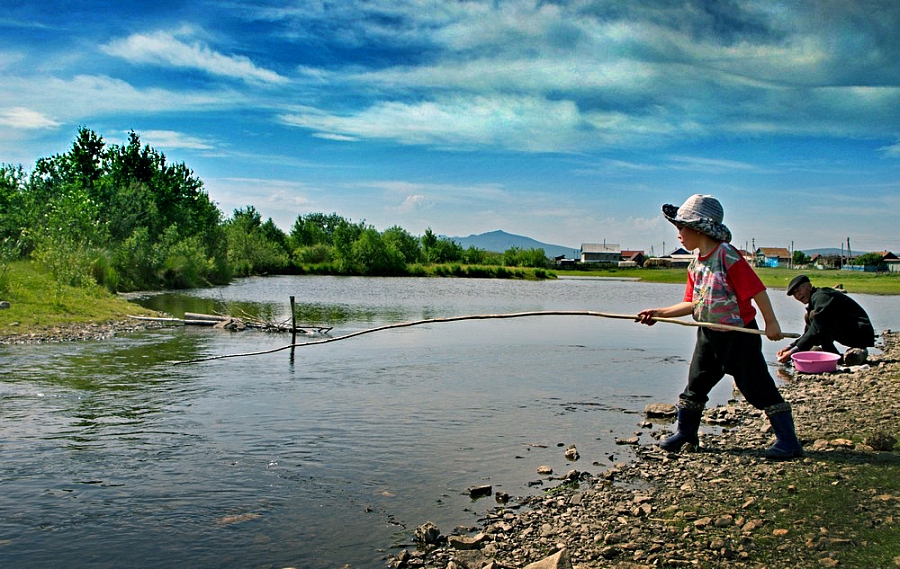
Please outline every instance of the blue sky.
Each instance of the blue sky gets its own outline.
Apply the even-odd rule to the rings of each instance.
[[[0,17],[0,162],[33,167],[36,159],[68,150],[80,125],[100,133],[108,143],[123,143],[130,129],[173,162],[184,162],[204,181],[207,192],[225,214],[250,204],[287,231],[300,213],[334,213],[384,229],[396,224],[419,236],[429,227],[436,233],[460,237],[500,229],[566,247],[601,241],[658,253],[677,244],[675,232],[659,213],[662,203],[680,203],[693,193],[712,193],[722,201],[735,244],[803,249],[840,246],[850,239],[852,250],[900,250],[900,5],[893,0],[701,1],[453,1],[406,0],[262,2],[222,1],[171,2],[11,1]]]

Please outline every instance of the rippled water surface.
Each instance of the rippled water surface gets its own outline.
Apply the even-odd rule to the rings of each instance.
[[[673,401],[682,389],[694,336],[693,329],[670,325],[640,326],[627,321],[588,317],[548,316],[502,320],[462,321],[396,329],[296,350],[179,365],[171,362],[281,347],[290,342],[287,334],[175,327],[132,334],[101,342],[0,347],[0,567],[344,567],[383,567],[386,555],[409,543],[413,528],[430,519],[446,533],[459,525],[472,525],[495,505],[491,498],[471,501],[465,489],[485,483],[515,496],[541,491],[536,467],[549,464],[560,475],[571,469],[597,471],[630,455],[614,440],[637,432],[641,409],[650,401]],[[528,282],[486,280],[279,277],[246,279],[228,287],[146,297],[140,303],[174,314],[221,311],[287,320],[290,295],[296,298],[299,325],[332,326],[331,336],[398,322],[439,317],[544,310],[592,310],[627,314],[681,300],[682,286],[588,279]],[[856,297],[874,315],[878,329],[900,326],[897,304],[890,297]],[[774,290],[772,296],[784,330],[799,331],[803,307]],[[565,446],[576,444],[582,458],[575,464],[564,459]],[[731,396],[727,380],[715,392],[715,403]],[[779,344],[765,344],[770,361]]]

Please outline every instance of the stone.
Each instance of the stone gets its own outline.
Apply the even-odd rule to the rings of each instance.
[[[553,474],[553,470],[552,467],[546,465],[542,465],[537,468],[537,474],[542,475],[549,475]]]
[[[438,543],[441,537],[441,533],[437,526],[432,522],[429,521],[415,529],[414,539],[416,542],[425,545],[433,545]]]
[[[645,417],[650,418],[674,418],[677,414],[677,410],[675,404],[659,403],[651,403],[645,406],[644,413]]]
[[[0,309],[10,309],[11,307],[11,305],[9,301],[0,301]]]
[[[469,495],[472,499],[480,498],[486,496],[490,496],[492,493],[492,485],[479,485],[481,486],[470,487],[467,491]]]
[[[843,363],[847,366],[858,366],[863,364],[867,361],[868,355],[868,351],[863,348],[850,348],[843,353]]]
[[[474,536],[452,536],[448,537],[448,545],[458,550],[472,550],[481,548],[482,546],[488,539],[487,535],[483,533],[479,533]]]
[[[526,565],[524,569],[572,569],[572,564],[566,549],[563,549],[552,555],[533,563]]]

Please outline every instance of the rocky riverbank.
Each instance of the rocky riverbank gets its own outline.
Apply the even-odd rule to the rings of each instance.
[[[91,322],[79,324],[67,324],[47,326],[19,333],[11,332],[0,335],[0,345],[14,345],[52,343],[107,339],[118,334],[153,328],[163,327],[165,324],[153,322],[141,321],[134,319],[126,320],[113,320],[101,322]]]
[[[416,531],[417,547],[409,547],[390,557],[387,564],[394,569],[569,568],[731,567],[736,568],[856,567],[900,567],[900,453],[896,444],[900,429],[900,333],[884,333],[880,353],[871,355],[867,365],[820,375],[797,374],[783,377],[782,393],[793,405],[798,434],[806,449],[804,458],[786,462],[766,462],[762,452],[774,438],[763,414],[738,398],[723,407],[705,410],[700,452],[669,454],[644,441],[666,435],[672,423],[656,424],[651,418],[636,426],[644,436],[633,438],[634,459],[604,471],[571,471],[562,485],[540,496],[515,498],[497,506],[476,527],[452,530],[446,535],[429,523]]]

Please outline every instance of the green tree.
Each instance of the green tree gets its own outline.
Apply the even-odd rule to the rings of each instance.
[[[860,255],[854,259],[852,264],[856,265],[880,268],[887,268],[882,253],[872,252]]]
[[[338,264],[339,269],[343,272],[350,273],[354,272],[355,260],[353,245],[360,237],[366,228],[364,222],[354,223],[348,220],[341,218],[341,222],[334,228],[332,240],[335,260]]]
[[[450,239],[436,236],[429,227],[421,239],[423,257],[425,262],[430,263],[445,263],[462,262],[464,255],[464,251],[461,245]]]
[[[418,262],[422,254],[422,249],[420,245],[420,240],[402,228],[396,225],[389,228],[383,232],[382,237],[387,245],[396,249],[403,255],[404,263],[411,264]]]
[[[374,228],[368,227],[362,231],[351,247],[351,255],[350,268],[353,273],[364,275],[379,275],[383,276],[405,274],[406,262],[403,254],[390,240],[386,239]]]
[[[305,216],[298,216],[293,225],[290,234],[291,245],[295,248],[320,244],[334,245],[334,233],[337,228],[349,222],[335,213],[327,215],[323,213],[311,213]]]
[[[0,239],[10,239],[17,242],[24,227],[22,215],[24,208],[23,198],[27,176],[21,164],[16,166],[5,164],[0,164]]]
[[[248,206],[244,209],[235,209],[232,218],[225,223],[225,232],[228,244],[228,260],[232,271],[236,274],[243,276],[283,271],[289,264],[288,255],[279,243],[269,239],[263,230],[263,224],[259,212],[252,206]]]
[[[793,265],[796,266],[807,265],[810,261],[810,257],[802,251],[796,250],[798,251],[794,251],[792,258]]]

